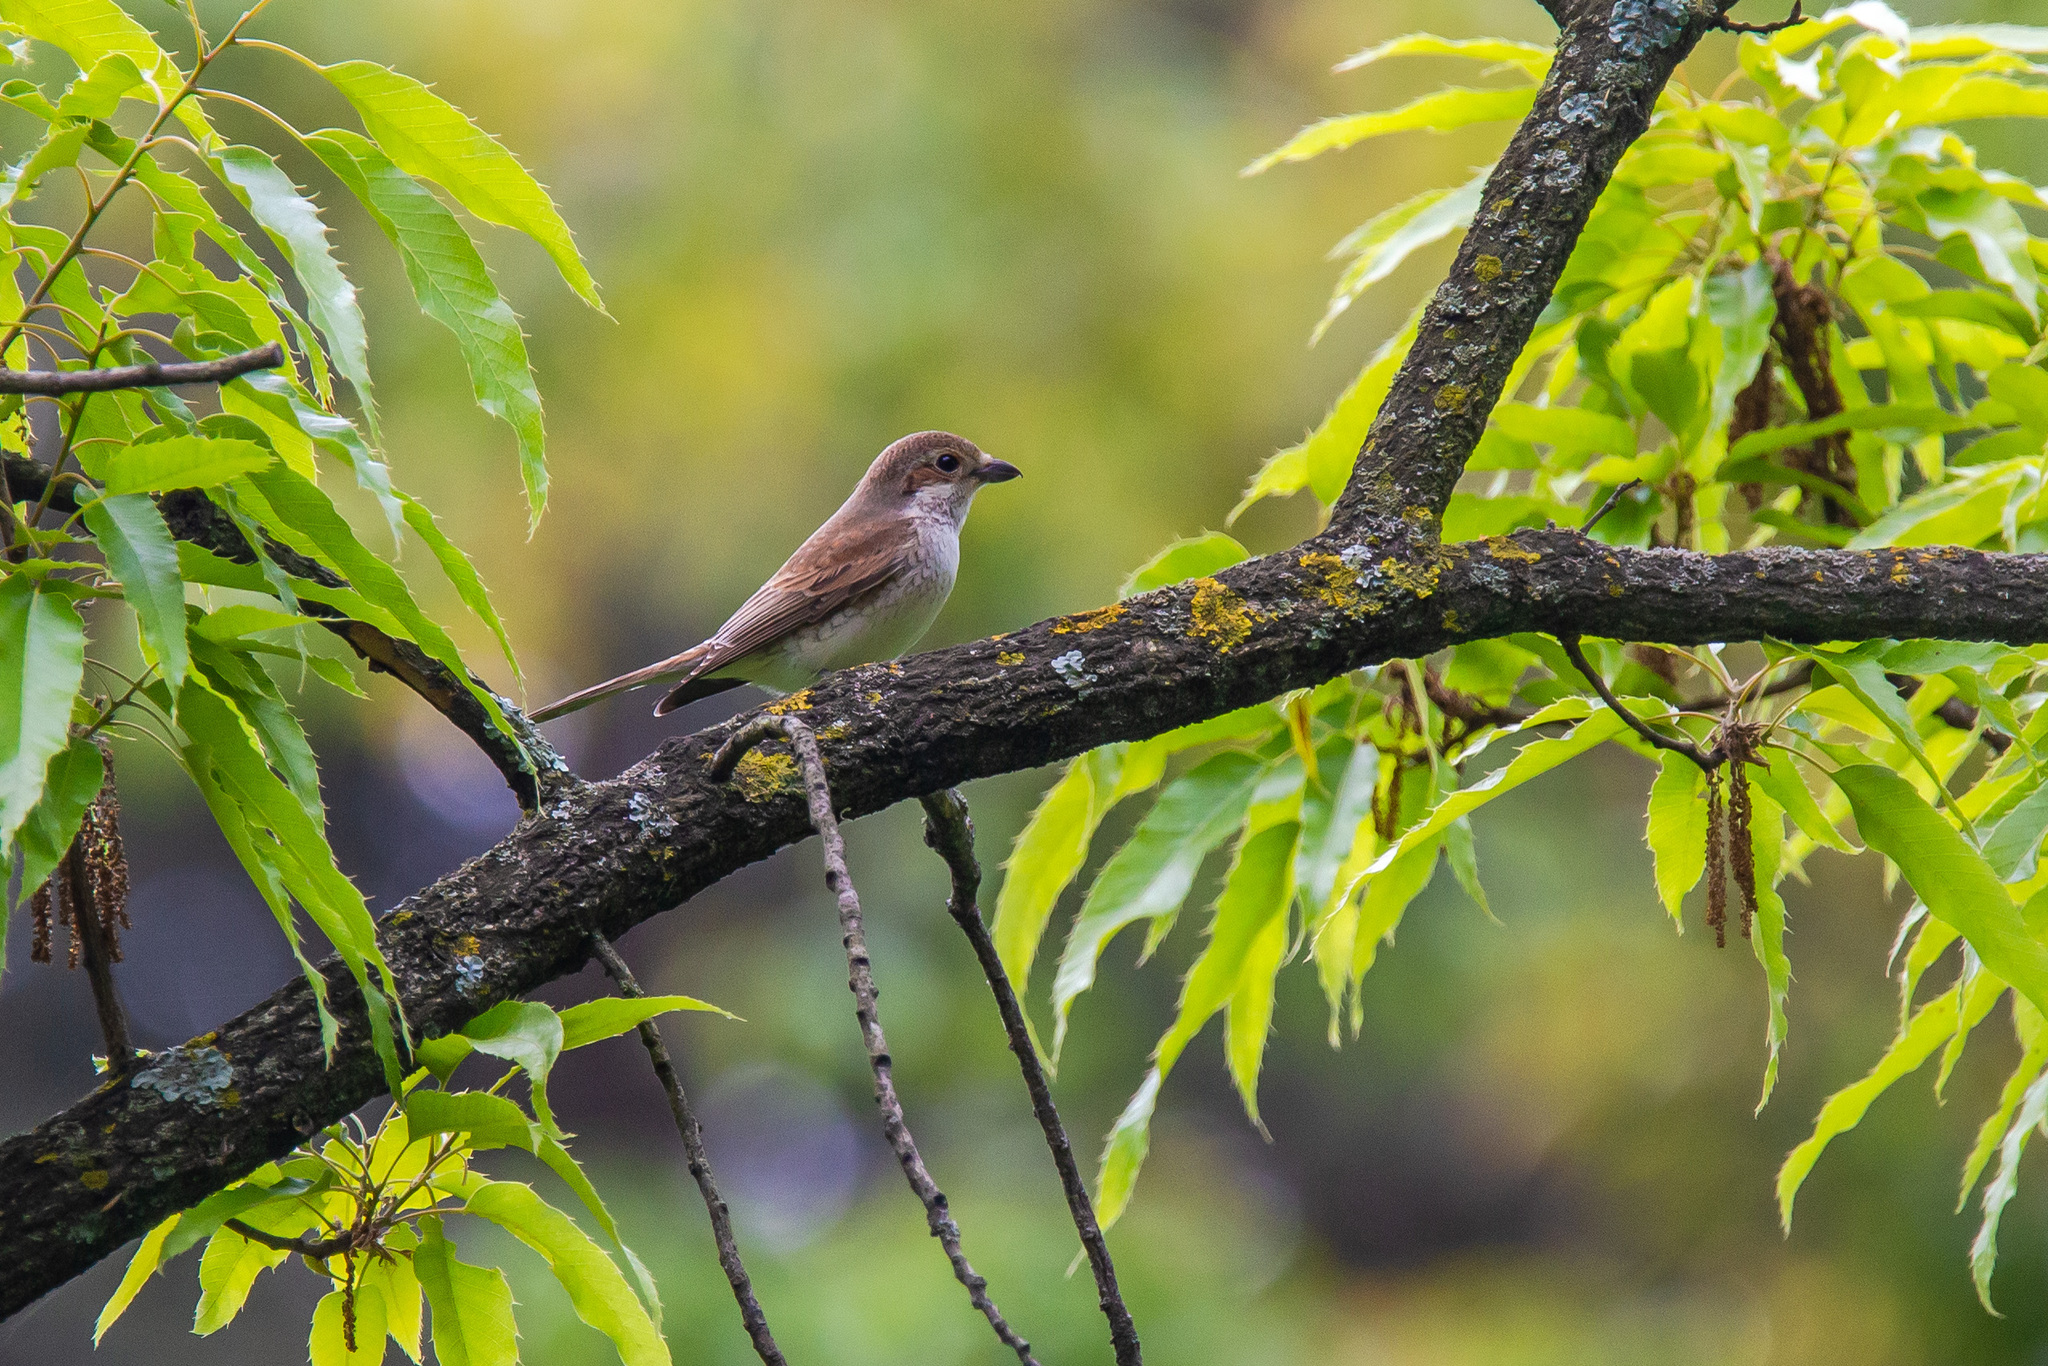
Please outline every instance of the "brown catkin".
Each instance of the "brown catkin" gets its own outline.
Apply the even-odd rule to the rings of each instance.
[[[33,930],[31,949],[31,961],[50,964],[53,924],[53,882],[47,881],[34,892],[30,902]]]
[[[128,912],[129,872],[120,830],[120,806],[111,766],[111,756],[107,756],[107,778],[95,802],[88,810],[80,832],[80,843],[85,855],[92,893],[99,919],[107,934],[111,961],[121,961],[122,953],[116,928],[133,928]]]
[[[1720,768],[1707,773],[1708,824],[1706,856],[1707,900],[1706,925],[1714,931],[1716,947],[1725,947],[1726,902],[1727,898],[1726,877],[1727,816],[1724,804]]]
[[[1758,905],[1752,828],[1752,814],[1746,748],[1735,750],[1730,759],[1731,781],[1729,797],[1728,848],[1737,888],[1742,900],[1740,934],[1746,940],[1750,939]]]

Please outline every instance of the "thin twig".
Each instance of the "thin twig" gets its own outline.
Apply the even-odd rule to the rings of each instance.
[[[224,1221],[224,1225],[246,1239],[276,1250],[302,1255],[316,1261],[324,1260],[355,1248],[359,1240],[356,1230],[352,1228],[326,1239],[313,1240],[302,1237],[286,1237],[257,1229],[238,1219],[231,1218]]]
[[[775,1342],[738,1250],[727,1206],[717,1191],[702,1136],[702,1131],[653,1019],[642,1021],[637,1029],[665,1092],[686,1153],[688,1170],[698,1186],[710,1218],[718,1257],[740,1309],[742,1320],[757,1354],[767,1366],[786,1366],[786,1360]],[[625,997],[636,998],[645,995],[627,964],[608,940],[594,930],[590,936],[594,951]]]
[[[85,850],[85,836],[81,832],[64,856],[65,890],[72,911],[73,927],[90,983],[107,1052],[107,1073],[118,1077],[134,1065],[135,1055],[111,971],[114,955],[113,932],[108,922],[110,909],[96,905]]]
[[[1113,1262],[1062,1122],[1055,1105],[1022,1009],[978,908],[977,899],[982,873],[974,853],[972,820],[963,796],[953,789],[921,798],[926,817],[925,842],[949,865],[952,887],[947,909],[967,937],[986,976],[1063,1186],[1070,1212],[1097,1283],[1100,1307],[1108,1320],[1117,1366],[1140,1366],[1143,1357],[1135,1326],[1119,1291]]]
[[[1786,19],[1762,23],[1748,23],[1720,17],[1710,26],[1723,32],[1765,35],[1779,32],[1803,22],[1802,0],[1796,0]]]
[[[1028,1366],[1038,1366],[1027,1342],[1010,1327],[986,1292],[986,1280],[974,1270],[962,1251],[960,1230],[915,1146],[893,1083],[893,1064],[880,1022],[870,960],[864,938],[860,904],[845,861],[844,845],[815,734],[802,722],[788,716],[765,715],[742,727],[720,748],[709,770],[713,781],[724,781],[747,751],[769,738],[779,735],[787,741],[802,772],[810,818],[822,841],[827,885],[836,896],[858,1020],[875,1079],[876,1098],[886,1137],[912,1188],[925,1208],[928,1227],[944,1248],[955,1275],[998,1336]]]
[[[1718,749],[1701,750],[1699,746],[1689,740],[1674,740],[1659,733],[1622,704],[1584,654],[1580,636],[1574,634],[1557,637],[1564,651],[1602,700],[1626,724],[1648,743],[1657,748],[1684,755],[1706,772],[1714,772],[1724,757]]]
[[[54,396],[171,385],[223,383],[253,371],[278,367],[285,362],[281,346],[274,341],[260,348],[205,362],[141,363],[132,365],[63,371],[30,371],[0,368],[0,394],[24,394]]]
[[[1578,529],[1582,535],[1589,533],[1594,526],[1612,511],[1626,494],[1643,485],[1644,480],[1640,478],[1633,478],[1616,487],[1605,500]]]

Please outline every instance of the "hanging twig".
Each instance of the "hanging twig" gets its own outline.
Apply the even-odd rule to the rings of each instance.
[[[947,863],[953,883],[947,909],[968,938],[996,1000],[1012,1052],[1016,1057],[1063,1186],[1070,1212],[1097,1283],[1100,1307],[1108,1320],[1117,1366],[1141,1366],[1141,1346],[1130,1314],[1122,1299],[1109,1251],[1048,1084],[1018,999],[978,908],[977,897],[982,874],[974,853],[972,820],[963,796],[953,789],[921,798],[926,817],[925,840]]]
[[[638,1025],[639,1034],[664,1089],[686,1153],[687,1166],[700,1191],[710,1218],[718,1257],[740,1309],[742,1320],[757,1354],[767,1366],[786,1366],[786,1360],[775,1342],[738,1250],[727,1206],[718,1193],[703,1142],[701,1127],[689,1104],[678,1075],[652,1018]],[[625,962],[610,942],[594,930],[590,936],[597,957],[628,999],[645,995]]]
[[[1572,634],[1558,637],[1560,644],[1567,655],[1607,706],[1617,714],[1621,720],[1652,746],[1684,755],[1706,772],[1712,773],[1722,762],[1723,756],[1718,749],[1703,750],[1691,740],[1674,740],[1659,733],[1622,704],[1584,654],[1580,636]]]
[[[725,781],[748,750],[775,735],[786,739],[801,771],[811,821],[822,842],[827,885],[836,896],[857,1016],[875,1079],[876,1098],[886,1137],[911,1187],[925,1207],[928,1228],[943,1246],[956,1276],[1000,1339],[1028,1366],[1038,1366],[1027,1342],[1011,1328],[987,1294],[985,1281],[965,1258],[959,1229],[945,1198],[930,1175],[912,1139],[893,1082],[893,1064],[879,1020],[876,991],[864,937],[860,904],[845,861],[844,845],[815,734],[800,721],[788,716],[764,715],[745,726],[728,739],[714,758],[709,774],[714,781]]]
[[[85,836],[82,832],[64,856],[65,894],[71,909],[74,933],[92,989],[106,1049],[108,1074],[119,1076],[134,1063],[134,1052],[111,971],[116,951],[110,924],[111,909],[96,906],[85,847]]]
[[[160,386],[226,382],[250,372],[282,366],[285,359],[281,345],[273,341],[263,347],[210,361],[161,363],[153,361],[133,365],[62,371],[29,371],[0,368],[0,394],[54,396]]]

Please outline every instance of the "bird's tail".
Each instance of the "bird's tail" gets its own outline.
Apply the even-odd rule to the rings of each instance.
[[[698,645],[677,655],[584,689],[527,713],[532,721],[543,722],[576,711],[604,698],[652,683],[686,677],[707,652],[707,644]]]

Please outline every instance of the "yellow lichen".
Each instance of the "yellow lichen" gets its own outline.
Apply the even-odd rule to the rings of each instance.
[[[1324,553],[1311,553],[1301,556],[1298,562],[1303,568],[1321,576],[1322,582],[1310,590],[1324,605],[1341,612],[1355,612],[1366,606],[1355,575],[1338,556]]]
[[[748,753],[739,760],[735,768],[734,778],[745,800],[751,803],[763,802],[798,788],[798,770],[794,758],[787,754],[767,754],[756,750]]]
[[[1009,667],[1024,663],[1027,657],[1023,652],[1010,651],[999,653],[996,661],[1000,666]]]
[[[1463,631],[1456,610],[1446,610],[1442,617],[1442,624],[1445,631],[1454,633]]]
[[[1512,196],[1497,199],[1490,207],[1490,211],[1496,215],[1502,214],[1512,208],[1515,202]]]
[[[219,1102],[223,1107],[231,1107],[238,1106],[241,1102],[241,1096],[237,1088],[230,1087],[220,1093]]]
[[[1611,583],[1608,588],[1608,594],[1610,597],[1617,598],[1624,596],[1624,587],[1619,583]]]
[[[475,935],[464,935],[457,939],[454,946],[456,954],[461,957],[473,957],[480,955],[481,945],[480,941]]]
[[[1497,279],[1503,272],[1503,262],[1495,255],[1481,255],[1474,261],[1473,272],[1477,279],[1484,283],[1489,283]]]
[[[1541,556],[1536,552],[1524,548],[1507,536],[1496,536],[1487,538],[1485,542],[1489,555],[1495,559],[1531,563],[1539,561]]]
[[[1465,409],[1469,391],[1465,386],[1454,384],[1446,384],[1439,389],[1435,397],[1435,405],[1440,411],[1461,412]]]
[[[864,701],[871,706],[880,704],[883,699],[883,694],[878,691],[874,692],[870,692],[864,695]]]
[[[764,708],[768,714],[781,715],[812,710],[811,689],[803,689]]]
[[[850,724],[843,719],[832,723],[816,731],[816,737],[821,740],[833,740],[844,738],[851,730]]]
[[[110,1173],[102,1169],[91,1169],[81,1173],[79,1179],[81,1184],[88,1190],[97,1191],[105,1189],[110,1184]]]
[[[1432,595],[1440,579],[1445,559],[1440,555],[1425,562],[1418,562],[1388,558],[1381,561],[1378,567],[1389,583],[1397,589],[1413,592],[1417,598],[1425,598]]]
[[[1205,577],[1195,581],[1195,592],[1190,607],[1191,623],[1190,634],[1208,641],[1222,654],[1243,642],[1251,633],[1253,619],[1243,597],[1214,579]]]
[[[1107,606],[1060,619],[1052,627],[1054,634],[1087,633],[1103,629],[1127,613],[1128,608],[1121,604],[1112,604]]]

